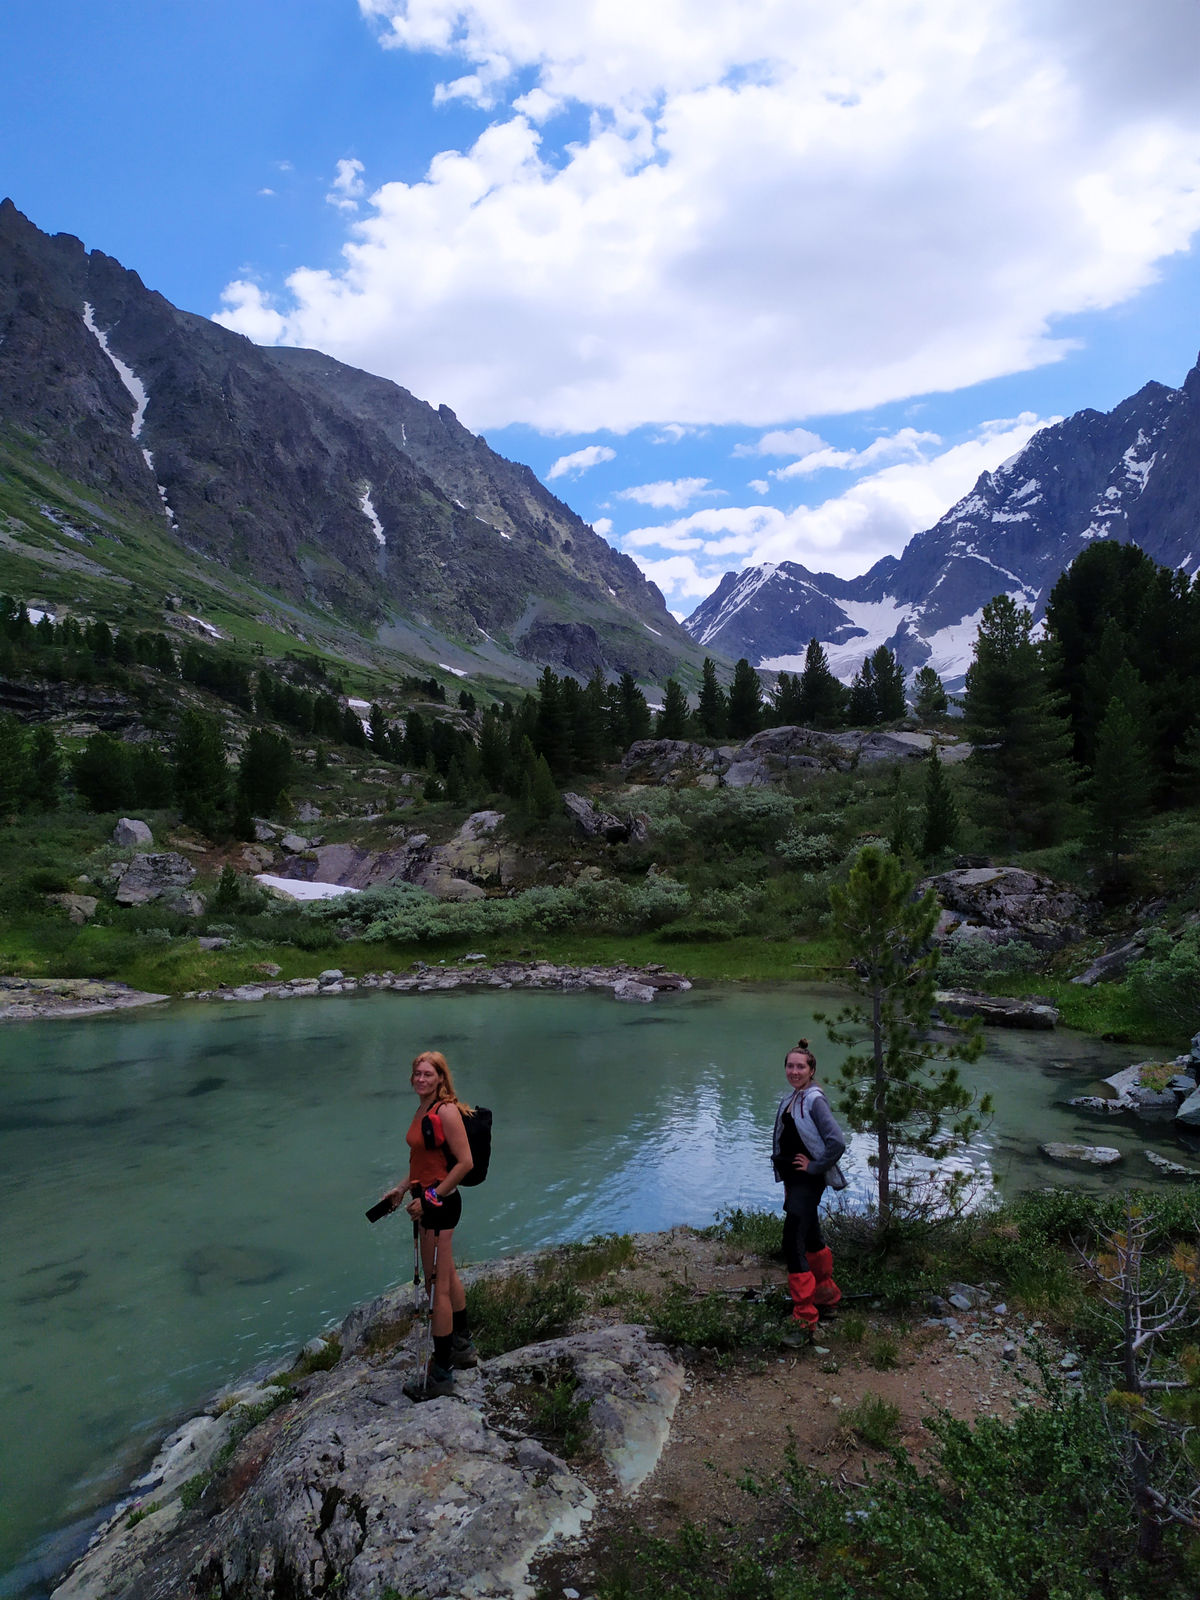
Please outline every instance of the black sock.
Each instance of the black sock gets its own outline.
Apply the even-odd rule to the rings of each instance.
[[[453,1334],[460,1339],[469,1339],[469,1325],[466,1307],[462,1309],[453,1311]]]
[[[433,1339],[433,1361],[434,1367],[444,1374],[449,1372],[452,1368],[451,1348],[452,1344],[452,1333],[443,1335],[435,1335]]]

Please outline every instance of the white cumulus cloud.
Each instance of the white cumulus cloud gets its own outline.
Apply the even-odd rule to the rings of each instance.
[[[547,479],[556,479],[567,476],[577,476],[602,463],[615,459],[616,453],[611,447],[591,445],[560,457],[553,462],[546,474]]]
[[[358,0],[385,46],[441,54],[448,65],[440,98],[471,101],[490,120],[470,149],[442,151],[415,182],[386,181],[366,196],[359,163],[341,162],[329,199],[348,219],[343,259],[334,271],[297,265],[273,303],[272,335],[393,377],[422,395],[446,396],[474,429],[521,422],[555,433],[728,423],[778,430],[792,421],[965,386],[1057,359],[1065,350],[1055,319],[1117,305],[1153,280],[1159,261],[1186,248],[1200,224],[1200,6],[1160,0],[1135,9],[1122,0],[854,0],[665,1],[656,7],[606,0],[570,7],[546,0]],[[217,320],[263,338],[263,305],[233,285]],[[575,107],[588,118],[570,118],[571,144],[551,145],[554,109]]]
[[[704,477],[692,477],[633,486],[619,491],[615,497],[662,509],[682,509],[708,488],[710,480]]]
[[[891,435],[882,435],[860,450],[841,450],[825,445],[810,451],[786,467],[775,470],[771,475],[780,480],[809,475],[823,469],[858,471],[874,467],[891,459],[925,460],[928,446],[936,446],[942,442],[938,434],[905,428]]]
[[[366,187],[361,175],[365,169],[362,162],[354,158],[338,159],[332,187],[325,197],[326,202],[345,212],[358,212],[360,199],[365,195]]]

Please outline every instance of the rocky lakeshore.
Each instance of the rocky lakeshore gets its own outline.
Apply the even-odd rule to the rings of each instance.
[[[556,990],[562,992],[609,990],[617,1000],[649,1004],[662,992],[690,990],[691,981],[656,964],[643,967],[575,967],[543,962],[505,962],[490,966],[484,954],[465,956],[459,965],[416,963],[409,974],[368,973],[358,978],[347,976],[339,969],[329,969],[312,979],[277,981],[271,976],[259,983],[190,992],[182,997],[189,1000],[246,1002],[344,994],[372,990],[388,990],[404,993],[432,993],[471,988]]]
[[[561,992],[610,991],[618,1001],[651,1003],[659,993],[691,989],[691,981],[660,966],[571,967],[544,962],[507,962],[489,965],[484,955],[466,956],[459,965],[417,963],[411,973],[371,972],[356,978],[330,968],[314,978],[280,980],[278,967],[266,963],[260,982],[187,992],[180,996],[147,993],[119,983],[85,979],[30,979],[0,975],[0,1022],[63,1019],[162,1003],[172,999],[243,1002],[340,995],[375,990],[415,993],[443,992],[461,988],[557,990]]]
[[[54,1600],[169,1600],[214,1595],[375,1600],[388,1593],[437,1600],[527,1600],[536,1592],[588,1593],[614,1537],[632,1526],[668,1531],[688,1520],[746,1521],[755,1504],[733,1481],[749,1464],[766,1471],[795,1443],[827,1470],[845,1454],[844,1415],[860,1392],[887,1390],[914,1445],[931,1403],[963,1417],[1007,1416],[1038,1399],[1031,1350],[1046,1330],[1014,1313],[987,1287],[950,1281],[921,1307],[895,1364],[884,1373],[867,1361],[862,1328],[881,1308],[868,1306],[842,1338],[836,1323],[806,1351],[779,1354],[776,1334],[787,1326],[782,1267],[735,1243],[682,1228],[492,1264],[472,1275],[493,1284],[576,1286],[569,1326],[558,1335],[502,1350],[458,1376],[456,1395],[414,1405],[402,1388],[420,1367],[426,1334],[411,1284],[390,1290],[311,1342],[293,1361],[220,1391],[197,1416],[175,1430],[54,1592]],[[753,1359],[718,1362],[687,1329],[664,1335],[662,1310],[717,1302],[760,1319],[763,1343]],[[1076,1357],[1067,1356],[1061,1371],[1075,1374]]]
[[[144,992],[119,983],[88,979],[39,979],[0,975],[0,1022],[45,1019],[66,1019],[162,1003],[171,998],[167,995]]]

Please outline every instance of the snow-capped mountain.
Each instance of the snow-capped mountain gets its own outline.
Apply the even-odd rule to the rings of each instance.
[[[913,537],[899,558],[886,557],[857,579],[845,580],[784,561],[729,574],[683,625],[701,645],[771,670],[799,670],[809,638],[821,639],[834,672],[847,680],[876,646],[887,643],[909,670],[928,662],[952,688],[963,681],[983,606],[998,593],[1008,593],[1039,616],[1054,582],[1080,551],[1098,537],[1135,542],[1158,562],[1194,575],[1200,570],[1200,365],[1177,391],[1152,382],[1105,415],[1087,409],[1037,433],[1017,455],[979,481],[935,526]]]

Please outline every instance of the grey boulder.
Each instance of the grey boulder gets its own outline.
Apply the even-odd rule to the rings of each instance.
[[[196,870],[184,856],[174,852],[136,854],[121,872],[116,894],[117,903],[124,905],[139,905],[154,900],[183,893],[195,878]]]
[[[120,847],[153,845],[152,831],[144,821],[122,817],[113,829],[112,842]]]

